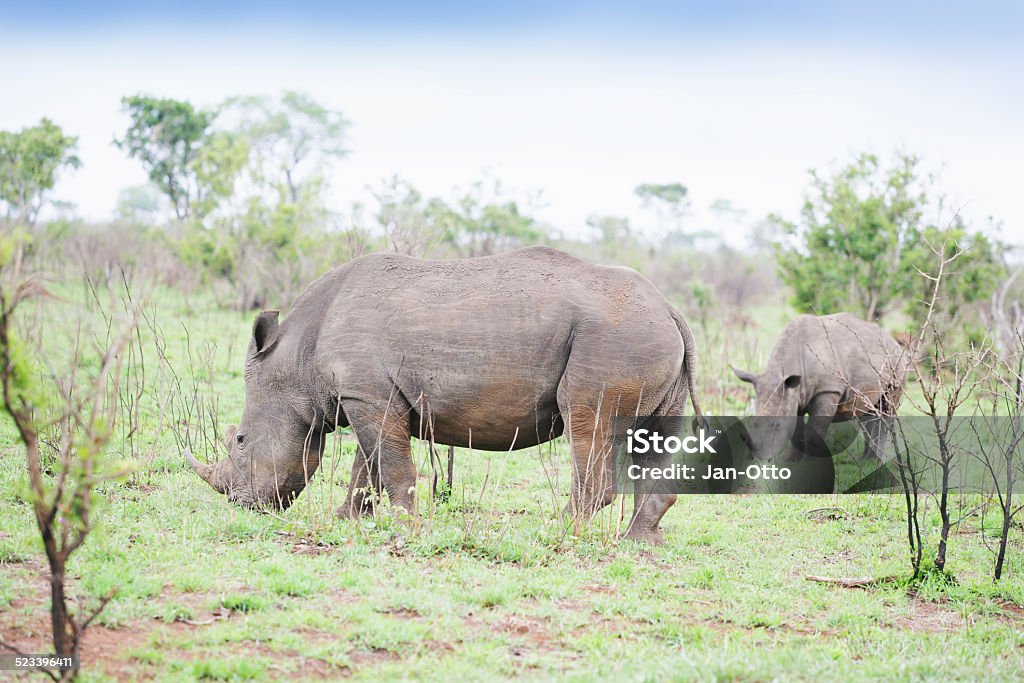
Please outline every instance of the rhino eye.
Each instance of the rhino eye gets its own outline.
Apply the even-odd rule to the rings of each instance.
[[[243,443],[244,439],[244,434],[238,433],[240,434],[236,434],[236,439],[235,437],[236,442],[240,445]]]

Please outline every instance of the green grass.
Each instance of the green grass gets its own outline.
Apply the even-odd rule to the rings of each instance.
[[[137,673],[179,679],[238,680],[351,675],[357,678],[420,677],[427,679],[565,676],[585,680],[609,675],[638,680],[688,679],[861,678],[927,679],[938,676],[1012,678],[1024,662],[1018,617],[1006,604],[1022,604],[1019,546],[1015,546],[1007,581],[995,587],[986,576],[992,560],[977,532],[955,534],[951,553],[957,584],[930,582],[853,591],[805,581],[806,574],[847,576],[907,574],[899,502],[895,497],[682,497],[665,520],[668,543],[653,549],[612,540],[598,521],[579,538],[567,535],[551,509],[550,490],[528,451],[508,460],[506,488],[483,496],[495,509],[426,511],[419,526],[369,520],[356,523],[321,516],[326,486],[314,486],[295,508],[276,519],[236,508],[184,471],[160,474],[150,495],[130,507],[114,500],[102,513],[104,527],[71,562],[76,594],[96,598],[115,585],[119,592],[98,622],[124,636],[126,648],[119,656]],[[41,597],[37,549],[27,549],[31,561],[0,565],[0,597],[19,605]],[[0,549],[26,553],[10,530],[32,524],[27,504],[6,505],[0,515]],[[460,489],[475,500],[482,482],[481,464],[460,469]],[[18,452],[7,451],[0,463],[4,487],[21,475]],[[843,505],[845,518],[814,521],[805,512],[826,505]],[[113,662],[86,662],[86,670],[107,671]],[[131,647],[139,638],[159,645]]]
[[[112,444],[112,457],[132,458],[139,468],[127,482],[104,484],[98,516],[102,526],[71,560],[72,592],[87,605],[116,590],[94,629],[113,644],[99,660],[83,654],[85,680],[153,678],[157,680],[455,679],[680,680],[1015,680],[1024,668],[1024,586],[1019,530],[1016,534],[1003,583],[991,582],[993,520],[968,517],[952,535],[949,566],[956,583],[936,579],[853,590],[806,581],[808,575],[883,577],[909,574],[901,502],[896,496],[682,496],[664,520],[667,543],[655,549],[615,540],[612,510],[575,537],[557,514],[567,499],[569,469],[564,444],[507,454],[458,453],[453,501],[436,507],[429,500],[429,474],[420,477],[420,516],[404,522],[388,515],[356,522],[335,519],[330,512],[343,498],[354,443],[343,434],[332,443],[331,458],[296,504],[281,515],[262,515],[233,506],[186,470],[169,429],[159,430],[159,401],[170,380],[157,377],[155,361],[134,451],[121,439]],[[24,459],[8,423],[0,424],[0,628],[13,638],[45,633],[46,586],[40,574],[44,561],[25,493]],[[209,355],[209,384],[222,424],[238,419],[244,395],[240,368],[249,325],[246,317],[168,296],[164,323],[168,355],[180,374],[190,374],[184,321],[195,357]],[[725,384],[724,352],[709,352],[703,375]],[[837,505],[845,512],[832,518],[809,517],[808,510]],[[553,487],[540,462],[556,463]],[[934,526],[936,510],[928,508],[925,519]],[[428,462],[417,446],[417,463]]]

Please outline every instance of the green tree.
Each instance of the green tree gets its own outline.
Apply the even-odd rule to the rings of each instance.
[[[377,203],[374,219],[383,231],[388,247],[393,251],[413,256],[420,256],[441,240],[440,230],[429,214],[421,193],[407,181],[394,176],[370,191]]]
[[[146,224],[152,223],[155,219],[160,208],[160,192],[151,184],[144,184],[124,188],[119,192],[116,207],[117,216],[122,220]]]
[[[934,281],[920,274],[934,275],[936,261],[940,258],[950,262],[942,279],[933,317],[939,330],[946,331],[953,323],[964,324],[962,307],[988,302],[992,294],[1008,276],[1005,259],[1007,247],[984,232],[969,230],[960,215],[956,215],[947,227],[926,226],[908,243],[904,261],[914,263],[915,274],[907,274],[912,281],[907,302],[910,314],[915,321],[920,322],[926,310],[925,302],[929,301],[933,293]],[[979,328],[968,330],[970,340],[980,343],[985,333]]]
[[[343,116],[298,93],[286,92],[279,97],[238,97],[227,100],[218,109],[215,123],[202,135],[186,168],[194,177],[193,216],[200,219],[181,242],[181,253],[186,262],[201,266],[207,275],[226,278],[235,288],[237,306],[245,310],[266,305],[287,305],[298,289],[331,263],[324,230],[329,216],[326,200],[330,165],[347,156],[346,140],[347,122]]]
[[[545,235],[533,218],[523,213],[516,201],[505,198],[500,182],[495,181],[488,190],[481,181],[474,184],[468,192],[451,205],[437,198],[430,200],[427,210],[430,218],[443,236],[443,240],[457,250],[461,255],[469,257],[487,255],[539,242]]]
[[[170,201],[177,218],[182,221],[193,216],[194,205],[202,199],[201,181],[195,163],[215,117],[215,112],[196,108],[188,101],[138,95],[122,98],[122,106],[130,118],[131,124],[122,138],[114,141],[116,145],[130,156],[142,162],[150,179]]]
[[[33,227],[44,203],[46,195],[54,187],[60,170],[66,168],[78,168],[82,164],[76,155],[77,137],[65,135],[60,127],[44,117],[39,124],[13,132],[0,130],[0,199],[5,205],[7,219],[25,227]]]
[[[923,314],[919,303],[928,284],[921,273],[928,273],[936,258],[933,249],[967,248],[964,258],[957,260],[957,273],[943,282],[942,298],[950,314],[960,306],[987,298],[1002,270],[1003,246],[978,231],[970,230],[958,216],[947,226],[936,226],[924,217],[942,204],[932,176],[922,176],[918,156],[899,154],[887,165],[873,154],[863,154],[828,177],[811,170],[812,182],[798,221],[792,223],[777,216],[769,218],[782,233],[776,251],[780,279],[793,289],[793,304],[798,310],[820,314],[849,310],[868,320],[877,321],[904,305],[915,321]]]
[[[309,200],[321,191],[325,183],[325,172],[333,163],[346,157],[349,152],[347,147],[349,123],[342,113],[329,109],[303,93],[286,91],[278,97],[251,96],[231,98],[221,106],[222,115],[234,122],[233,128],[248,140],[253,150],[253,179],[259,184],[272,189],[283,198],[294,203]]]
[[[747,212],[743,209],[736,206],[729,200],[723,198],[719,198],[710,204],[709,209],[714,219],[716,232],[721,235],[732,229],[737,228],[746,216]]]
[[[207,135],[191,161],[189,170],[193,173],[196,179],[196,194],[192,206],[195,217],[201,219],[212,213],[223,201],[232,197],[235,193],[237,182],[245,169],[250,157],[250,147],[248,141],[240,134],[231,132],[217,131]]]
[[[634,189],[635,194],[643,200],[645,207],[649,208],[653,205],[662,204],[676,210],[680,207],[685,209],[688,205],[688,188],[677,182],[676,183],[660,184],[643,183]]]
[[[611,248],[619,247],[623,243],[633,239],[632,230],[627,217],[622,216],[594,214],[588,217],[586,223],[595,233],[597,238],[602,245]]]
[[[643,207],[654,211],[657,217],[659,230],[663,237],[670,236],[679,241],[682,230],[682,220],[689,210],[690,204],[688,188],[677,182],[676,183],[660,184],[645,183],[635,187],[634,194],[641,199]]]
[[[125,370],[131,371],[139,350],[134,347],[140,308],[123,301],[132,318],[119,334],[113,316],[103,310],[107,346],[98,345],[102,336],[82,331],[89,321],[77,321],[68,350],[69,365],[56,370],[52,363],[61,361],[51,353],[45,360],[40,350],[53,331],[40,323],[31,311],[24,315],[19,311],[32,299],[54,299],[37,283],[31,280],[19,282],[18,236],[0,235],[0,411],[25,450],[28,489],[22,496],[32,509],[49,570],[50,620],[53,648],[58,656],[79,656],[86,630],[115,594],[104,595],[91,610],[78,600],[76,609],[68,594],[69,562],[96,527],[95,513],[100,493],[106,483],[123,477],[132,469],[130,465],[118,467],[106,456],[107,445],[114,435],[124,402],[118,391]],[[53,680],[76,680],[78,671],[47,672]],[[85,362],[99,350],[99,359]],[[2,649],[13,648],[0,639]]]

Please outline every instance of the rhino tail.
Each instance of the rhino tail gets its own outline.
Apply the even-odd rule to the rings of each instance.
[[[682,367],[682,372],[686,378],[688,391],[695,415],[693,426],[695,431],[701,427],[707,429],[708,425],[699,404],[696,389],[696,346],[694,337],[688,324],[681,314],[673,309],[672,314],[682,338],[684,345],[684,357]]]

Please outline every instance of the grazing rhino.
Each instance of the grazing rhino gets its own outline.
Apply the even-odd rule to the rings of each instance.
[[[880,327],[847,313],[823,316],[800,315],[787,325],[772,350],[765,371],[759,375],[732,368],[738,379],[753,384],[756,394],[756,415],[748,432],[751,454],[758,459],[772,458],[787,451],[790,460],[798,460],[808,453],[823,455],[816,464],[820,471],[811,474],[815,488],[804,492],[831,492],[834,482],[834,465],[825,445],[825,436],[831,423],[858,418],[865,436],[864,461],[878,463],[881,459],[887,426],[901,399],[911,354]]]
[[[593,265],[551,248],[532,247],[500,255],[460,260],[419,260],[396,254],[373,254],[353,260],[311,283],[295,301],[292,311],[279,324],[277,311],[264,311],[256,317],[245,362],[246,399],[239,427],[229,430],[229,457],[209,466],[186,453],[189,463],[205,481],[240,505],[287,507],[304,488],[320,463],[326,433],[351,425],[359,444],[346,500],[338,514],[353,516],[373,511],[374,493],[386,491],[392,504],[414,511],[416,476],[410,441],[413,434],[436,443],[493,451],[526,448],[567,433],[573,458],[572,488],[567,511],[578,523],[612,501],[610,445],[622,421],[615,416],[683,415],[688,395],[698,416],[700,411],[694,391],[695,345],[688,324],[648,280],[629,268]],[[663,537],[658,524],[676,496],[668,494],[637,495],[627,537],[656,543]]]

